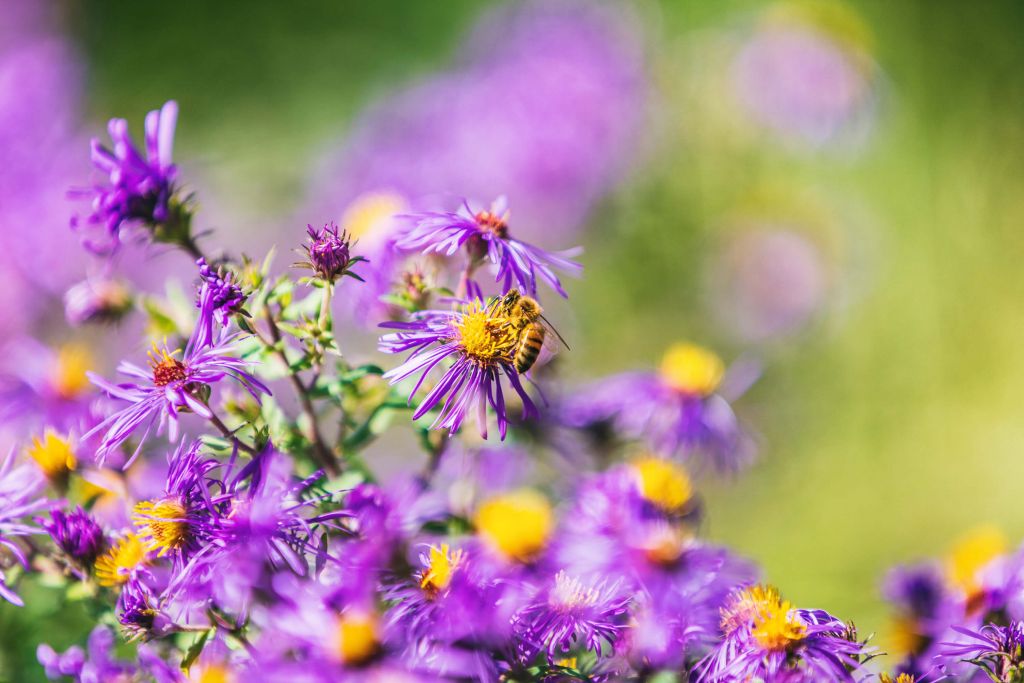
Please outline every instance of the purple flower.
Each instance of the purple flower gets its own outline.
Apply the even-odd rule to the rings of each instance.
[[[862,659],[872,651],[857,641],[851,628],[822,610],[794,609],[774,588],[758,585],[739,590],[722,613],[723,640],[700,662],[696,670],[698,683],[738,683],[754,680],[816,680],[855,683]]]
[[[207,404],[210,386],[228,377],[243,386],[258,402],[261,393],[270,395],[269,389],[247,371],[250,362],[231,356],[236,336],[222,331],[218,339],[205,343],[202,336],[212,334],[209,326],[201,323],[196,326],[180,361],[166,350],[154,346],[150,354],[150,367],[148,371],[124,360],[118,367],[119,372],[142,381],[114,384],[92,373],[88,373],[89,379],[112,398],[127,401],[129,405],[111,415],[82,437],[87,439],[95,434],[105,434],[95,455],[101,464],[108,453],[125,441],[136,429],[145,423],[145,430],[136,450],[125,466],[134,461],[155,421],[159,420],[158,433],[167,425],[170,440],[176,440],[179,413],[189,411],[208,419],[213,416]]]
[[[548,252],[511,237],[509,231],[509,215],[506,199],[502,197],[493,202],[489,210],[473,211],[466,200],[457,212],[429,212],[407,216],[415,225],[396,241],[396,247],[403,249],[439,253],[450,257],[464,246],[467,250],[471,265],[469,270],[486,260],[497,268],[495,281],[501,283],[503,295],[515,286],[534,297],[537,292],[537,278],[544,280],[563,297],[567,296],[554,269],[560,269],[577,276],[583,268],[569,258],[580,252],[576,250],[559,254]],[[467,295],[474,298],[483,298],[478,284],[470,278],[465,283]]]
[[[382,323],[381,327],[400,330],[380,337],[380,350],[389,353],[413,352],[405,362],[383,375],[393,384],[419,373],[419,377],[410,395],[410,401],[433,369],[447,360],[453,361],[440,380],[426,395],[414,413],[413,420],[418,419],[440,404],[442,408],[430,428],[457,432],[469,411],[475,411],[481,436],[487,438],[487,406],[493,408],[502,441],[506,435],[508,420],[502,381],[503,375],[523,402],[523,417],[528,418],[537,415],[536,408],[524,389],[513,361],[519,334],[508,322],[499,307],[500,300],[496,299],[486,306],[478,300],[454,311],[432,310],[415,313],[411,321]]]
[[[229,317],[239,311],[245,302],[246,296],[235,280],[233,273],[219,271],[210,267],[204,258],[199,258],[196,262],[201,277],[209,294],[205,297],[201,295],[196,305],[202,309],[205,306],[210,308],[211,312],[204,315],[215,315],[222,326],[226,326]]]
[[[39,528],[24,521],[29,515],[47,506],[49,502],[40,495],[45,485],[45,480],[34,464],[25,463],[15,466],[13,448],[0,462],[0,549],[7,551],[25,568],[29,566],[26,556],[14,539],[19,536],[41,533]],[[3,571],[0,568],[0,597],[18,606],[22,606],[24,602],[6,585]]]
[[[512,622],[514,630],[519,639],[519,653],[527,662],[539,653],[544,653],[550,663],[569,654],[575,648],[583,646],[601,656],[613,650],[624,629],[630,598],[622,593],[621,583],[604,581],[591,585],[560,570],[535,599],[514,615]]]
[[[65,556],[80,568],[89,569],[101,553],[105,550],[106,540],[102,527],[80,505],[67,514],[58,508],[50,509],[50,520],[39,520],[40,525],[50,534],[52,540]]]
[[[993,681],[1017,681],[1024,673],[1024,622],[1013,621],[1006,625],[987,624],[976,630],[956,626],[952,627],[954,631],[967,638],[967,642],[943,642],[939,644],[940,651],[936,659],[937,663],[945,668],[950,664],[968,662],[985,671]]]
[[[105,234],[105,242],[97,242],[90,238],[85,239],[85,245],[92,251],[103,254],[116,250],[120,244],[120,231],[125,225],[140,224],[155,228],[172,220],[172,203],[177,168],[171,160],[178,109],[176,101],[167,101],[160,110],[149,112],[145,119],[145,156],[136,147],[129,134],[127,121],[119,118],[111,119],[107,127],[114,149],[105,148],[98,139],[92,139],[91,156],[94,167],[107,176],[108,184],[95,184],[91,190],[79,191],[80,196],[92,196],[92,211],[83,224],[77,215],[72,222],[72,227],[99,227]]]
[[[742,393],[757,375],[757,370],[747,366],[738,366],[727,376],[721,360],[712,352],[690,344],[675,344],[666,354],[659,372],[629,372],[598,381],[565,400],[559,410],[559,419],[568,426],[585,430],[609,424],[625,437],[645,440],[654,452],[667,456],[703,457],[721,471],[734,472],[752,459],[752,448],[749,437],[743,432],[727,397],[731,399]]]
[[[313,270],[320,279],[327,283],[333,283],[342,276],[348,275],[362,281],[362,278],[349,270],[351,266],[366,259],[351,254],[351,240],[346,232],[339,233],[339,228],[333,224],[328,224],[318,230],[311,225],[306,225],[310,243],[303,246],[307,254],[307,261],[295,264],[295,266]]]
[[[47,677],[51,680],[60,680],[65,676],[69,676],[77,683],[96,683],[100,681],[112,681],[132,678],[139,671],[135,665],[114,659],[115,640],[112,631],[107,626],[97,626],[89,635],[87,647],[88,655],[79,646],[73,646],[64,653],[58,655],[51,646],[42,643],[37,650],[37,659],[44,668]]]
[[[89,323],[109,323],[118,321],[132,309],[132,296],[127,286],[121,281],[102,278],[94,280],[86,280],[78,283],[69,288],[64,295],[65,317],[72,326],[78,326]]]
[[[781,20],[765,21],[738,54],[733,67],[734,85],[740,102],[757,122],[786,139],[812,146],[821,146],[854,129],[857,123],[868,123],[874,97],[872,84],[875,68],[863,47],[865,30],[859,17],[840,6],[832,6],[828,26],[816,27],[810,17],[798,17],[793,10]],[[832,30],[837,24],[840,31]]]

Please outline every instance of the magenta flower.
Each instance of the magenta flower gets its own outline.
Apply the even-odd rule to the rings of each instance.
[[[28,560],[14,538],[43,532],[38,527],[25,521],[28,516],[46,507],[50,502],[40,495],[45,485],[45,480],[34,464],[25,463],[15,466],[13,449],[0,462],[0,548],[10,553],[23,567],[28,568]],[[4,571],[0,568],[0,597],[18,606],[23,606],[23,602],[5,582]]]
[[[383,376],[393,384],[419,373],[419,377],[410,395],[410,402],[432,370],[447,360],[453,361],[414,412],[413,419],[418,419],[440,404],[442,409],[430,428],[457,432],[470,411],[475,411],[481,436],[487,438],[487,406],[494,410],[502,441],[506,436],[508,421],[502,378],[506,380],[523,402],[523,417],[528,418],[537,415],[536,408],[524,389],[513,363],[518,334],[506,324],[494,301],[487,307],[478,300],[455,311],[431,310],[416,313],[411,321],[382,323],[381,327],[400,330],[380,337],[380,350],[389,353],[412,352],[406,361]]]
[[[502,284],[501,294],[515,287],[536,297],[538,276],[564,297],[568,297],[554,269],[560,269],[574,275],[582,273],[582,266],[569,258],[579,253],[578,249],[560,253],[548,252],[511,237],[509,226],[509,213],[505,197],[500,197],[487,210],[473,211],[466,200],[457,212],[427,212],[408,216],[415,225],[396,242],[397,248],[451,256],[465,246],[472,264],[487,261],[497,268],[495,281]],[[468,297],[483,298],[478,284],[470,278],[466,282]]]
[[[92,140],[91,154],[94,167],[107,176],[107,183],[95,184],[91,190],[74,191],[78,195],[92,198],[92,211],[83,221],[77,215],[72,221],[72,228],[99,227],[104,234],[104,241],[98,242],[88,237],[84,242],[87,248],[96,253],[105,254],[116,250],[120,244],[121,227],[133,224],[157,226],[168,222],[172,216],[172,201],[177,168],[171,161],[175,128],[178,110],[176,102],[170,100],[158,111],[150,111],[145,118],[145,156],[135,145],[129,134],[127,120],[114,118],[107,124],[113,149],[105,148],[97,138]]]

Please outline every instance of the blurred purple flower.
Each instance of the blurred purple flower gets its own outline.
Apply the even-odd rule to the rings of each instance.
[[[119,320],[132,309],[132,295],[127,285],[122,281],[100,277],[79,282],[69,288],[64,294],[65,316],[69,324],[76,327],[87,323],[111,323]]]
[[[984,672],[994,681],[1016,681],[1024,671],[1024,622],[1012,621],[1007,625],[987,624],[976,630],[957,626],[952,627],[955,632],[967,638],[966,642],[944,642],[939,644],[940,650],[935,660],[945,670],[949,664],[961,664],[967,661]]]
[[[87,234],[83,242],[89,250],[99,254],[107,254],[117,249],[120,244],[122,227],[135,224],[155,226],[165,223],[172,218],[172,199],[177,168],[171,161],[178,109],[176,101],[168,101],[157,111],[148,112],[145,121],[145,157],[135,145],[129,134],[127,120],[116,118],[109,121],[108,130],[112,143],[112,149],[105,148],[98,139],[93,139],[91,145],[92,164],[107,178],[107,184],[95,184],[91,190],[76,190],[75,194],[92,200],[92,211],[84,220],[77,216],[72,220],[72,226],[79,229],[99,227],[101,234],[99,241]]]
[[[50,510],[50,520],[39,520],[40,525],[49,533],[52,540],[65,556],[80,568],[89,569],[106,547],[106,539],[102,528],[91,515],[79,505],[70,512],[65,512],[56,507]]]
[[[25,555],[14,539],[20,536],[42,533],[40,528],[25,521],[28,516],[46,507],[51,503],[42,496],[45,480],[38,468],[33,463],[23,463],[15,465],[13,448],[0,462],[0,550],[10,553],[17,562],[27,569],[29,565]],[[19,606],[24,604],[5,582],[4,571],[0,568],[0,598]]]

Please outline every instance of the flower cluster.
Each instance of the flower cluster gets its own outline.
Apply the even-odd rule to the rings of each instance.
[[[670,346],[658,370],[630,372],[566,390],[550,360],[567,348],[544,307],[546,289],[568,299],[560,277],[582,273],[571,252],[551,253],[518,237],[503,199],[486,208],[391,215],[405,227],[392,252],[423,252],[436,262],[435,277],[404,277],[403,314],[382,321],[378,350],[406,357],[387,369],[338,346],[356,332],[331,304],[394,273],[358,254],[347,225],[307,228],[303,279],[274,271],[271,259],[207,259],[193,239],[169,152],[177,108],[170,103],[146,120],[146,156],[133,147],[122,120],[111,122],[112,150],[94,146],[94,160],[110,181],[96,186],[89,223],[104,226],[113,249],[124,226],[136,223],[189,256],[196,299],[177,295],[73,297],[74,322],[145,314],[152,343],[148,368],[123,360],[116,367],[128,379],[118,384],[91,370],[101,364],[76,347],[34,354],[49,360],[44,373],[23,367],[7,413],[32,434],[0,463],[0,597],[20,606],[17,582],[43,575],[40,586],[64,591],[103,616],[83,648],[38,647],[37,658],[50,680],[203,681],[555,681],[686,680],[714,683],[868,680],[876,650],[828,611],[796,608],[760,580],[756,565],[702,536],[701,476],[736,472],[751,459],[753,438],[737,416],[738,399],[758,376],[758,364],[744,359],[727,366],[714,352],[685,342]],[[1020,673],[1024,565],[984,536],[956,554],[947,573],[929,566],[895,574],[889,589],[914,637],[896,674],[905,680],[934,675],[966,676],[977,666],[1006,681]],[[399,472],[379,464],[369,446],[384,435],[407,460]],[[113,657],[117,637],[138,643],[130,661]],[[480,268],[492,269],[493,283],[477,279]]]

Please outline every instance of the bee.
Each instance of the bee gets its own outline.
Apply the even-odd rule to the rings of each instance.
[[[513,359],[513,365],[518,373],[523,374],[533,367],[539,356],[549,330],[555,334],[564,346],[568,347],[563,338],[543,315],[543,310],[539,303],[531,297],[521,295],[517,289],[511,289],[500,301],[499,306],[518,336]]]

